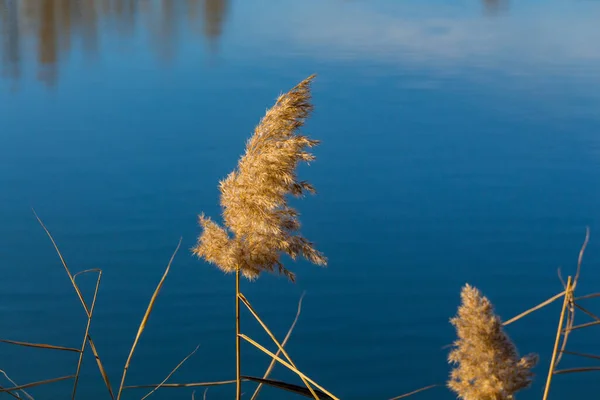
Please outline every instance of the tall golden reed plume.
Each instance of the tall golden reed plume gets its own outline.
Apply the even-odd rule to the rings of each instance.
[[[306,150],[313,147],[319,142],[297,133],[312,110],[310,99],[310,85],[314,75],[301,82],[287,93],[280,96],[273,107],[267,111],[247,143],[245,154],[240,158],[237,169],[220,182],[221,203],[225,228],[220,226],[208,217],[200,214],[199,221],[203,229],[193,253],[229,273],[239,270],[247,279],[254,279],[263,271],[273,272],[277,271],[293,281],[295,276],[280,261],[280,254],[287,254],[293,259],[301,256],[318,265],[326,265],[326,258],[314,248],[313,244],[299,234],[298,213],[287,204],[286,195],[300,196],[316,192],[312,185],[305,181],[299,181],[295,171],[300,161],[311,162],[315,157]]]
[[[449,362],[455,365],[447,386],[456,393],[459,398],[466,400],[513,400],[516,392],[527,387],[531,384],[533,374],[531,370],[537,362],[537,355],[530,354],[520,359],[516,347],[504,331],[501,320],[494,312],[493,306],[488,299],[481,294],[479,290],[466,284],[461,293],[462,303],[458,310],[458,315],[451,320],[452,325],[456,328],[458,338],[455,342],[453,350],[449,354]]]

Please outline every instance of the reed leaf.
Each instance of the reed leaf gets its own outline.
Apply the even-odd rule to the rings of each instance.
[[[179,242],[169,261],[164,273],[151,298],[145,313],[139,327],[125,364],[117,396],[117,400],[119,400],[123,390],[126,377],[129,366],[134,353],[140,338],[145,328],[159,293],[166,279],[175,256],[180,248],[182,239],[180,238]]]
[[[294,329],[298,321],[302,309],[302,305],[303,299],[305,295],[304,291],[299,299],[297,311],[295,318],[288,331],[284,339],[281,344],[282,348],[284,348],[289,340]],[[267,379],[276,364],[276,360],[272,359],[265,373],[261,379]],[[262,388],[263,384],[260,382],[250,400],[255,400],[258,396]],[[279,350],[274,354],[278,357],[281,353],[281,350],[277,349]]]
[[[255,341],[246,335],[244,334],[240,334],[240,337],[255,347],[271,357],[296,374],[300,377],[304,379],[323,392],[328,395],[334,400],[340,400],[313,380],[287,362],[283,360]]]
[[[12,392],[14,391],[26,389],[34,387],[53,383],[66,380],[72,379],[76,376],[74,375],[68,375],[70,376],[66,376],[55,378],[53,378],[41,381],[34,382],[22,385],[9,388],[2,389],[1,388],[0,393],[5,392]]]
[[[406,398],[427,390],[441,386],[438,384],[434,384],[432,385],[426,386],[413,391],[396,397],[389,399],[390,400],[398,400]]]
[[[140,400],[142,400],[146,399],[166,383],[169,378],[187,361],[190,357],[196,353],[199,347],[199,345],[189,354],[171,371],[163,381],[147,394]]]
[[[114,393],[107,373],[104,367],[96,347],[93,340],[88,333],[87,337],[90,348],[95,358],[97,365],[102,377],[106,387],[112,400],[114,400]]]
[[[34,343],[17,341],[4,339],[0,339],[0,342],[8,344],[26,347],[38,348],[45,349],[63,351],[79,353],[80,351],[79,349],[67,347],[51,345],[48,344]]]
[[[242,376],[246,379],[257,383],[271,386],[276,388],[285,390],[308,398],[312,398],[316,395],[317,400],[332,400],[332,397],[322,392],[313,390],[313,392],[310,391],[305,387],[276,380],[247,376]]]

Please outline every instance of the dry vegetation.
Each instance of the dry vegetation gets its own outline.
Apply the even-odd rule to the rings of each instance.
[[[257,398],[264,384],[309,398],[335,400],[339,398],[297,368],[285,347],[296,324],[301,308],[301,298],[295,320],[282,342],[276,338],[240,289],[240,278],[257,279],[263,271],[280,273],[293,280],[295,275],[281,263],[280,257],[285,254],[292,258],[303,257],[318,265],[326,265],[326,259],[308,240],[299,234],[298,213],[287,204],[287,195],[299,196],[316,191],[309,183],[298,179],[296,172],[297,164],[315,159],[308,150],[318,143],[299,133],[312,108],[310,93],[311,76],[280,97],[257,126],[235,171],[220,183],[223,225],[218,224],[204,215],[200,216],[201,233],[193,253],[227,273],[235,274],[236,331],[235,335],[237,375],[234,379],[216,382],[169,383],[169,379],[195,351],[182,360],[160,384],[140,385],[125,385],[130,363],[178,249],[173,253],[165,271],[150,300],[134,339],[118,385],[113,387],[92,337],[92,322],[103,271],[96,269],[72,273],[48,229],[38,217],[39,222],[49,237],[62,263],[81,305],[87,316],[85,333],[78,348],[0,339],[4,344],[78,353],[79,357],[73,374],[19,385],[0,369],[11,385],[0,389],[0,393],[19,399],[32,399],[26,389],[65,380],[73,381],[71,399],[76,398],[82,362],[86,350],[92,352],[106,387],[107,398],[120,399],[126,390],[148,388],[145,398],[162,388],[204,388],[220,385],[235,385],[235,399],[242,399],[242,384],[256,383],[251,399]],[[542,303],[503,323],[495,313],[492,304],[476,288],[466,285],[461,292],[462,303],[451,323],[456,328],[457,338],[448,357],[452,370],[446,386],[461,400],[513,400],[517,392],[528,387],[533,379],[532,367],[537,363],[537,355],[519,356],[516,347],[505,332],[503,328],[558,300],[563,302],[542,399],[548,399],[553,375],[600,370],[600,366],[558,370],[563,354],[598,360],[600,355],[570,352],[566,349],[570,332],[600,324],[600,317],[581,305],[582,301],[600,296],[593,294],[576,297],[575,293],[580,274],[582,258],[589,239],[589,231],[580,252],[575,276],[562,281],[563,290]],[[242,375],[241,340],[264,352],[272,361],[262,378]],[[273,352],[241,331],[240,306],[245,306],[272,340]],[[303,385],[268,379],[276,363],[296,373]],[[83,274],[95,274],[97,279],[91,302],[87,302],[76,280]],[[398,400],[444,385],[434,384],[391,399]],[[575,325],[576,309],[586,315],[591,321]]]

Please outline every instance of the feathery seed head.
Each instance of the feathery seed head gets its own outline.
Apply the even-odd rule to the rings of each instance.
[[[493,306],[488,299],[481,294],[479,290],[467,284],[461,292],[462,303],[458,310],[457,316],[451,319],[451,323],[456,329],[458,338],[448,358],[449,362],[455,366],[450,375],[448,387],[456,393],[460,399],[469,400],[512,400],[516,392],[527,387],[531,384],[533,374],[531,370],[537,362],[537,355],[530,355],[520,358],[515,346],[504,331],[500,319],[494,312]]]
[[[219,185],[225,229],[202,215],[199,220],[203,230],[193,253],[216,265],[225,272],[233,272],[239,268],[246,278],[255,279],[262,271],[279,272],[294,281],[294,274],[285,268],[280,261],[280,254],[287,254],[293,259],[301,256],[318,265],[326,265],[326,258],[314,248],[312,244],[298,233],[300,226],[297,212],[287,204],[286,195],[299,197],[307,193],[315,193],[314,187],[309,182],[297,180],[296,169],[299,163],[314,161],[314,156],[306,151],[320,143],[297,133],[312,110],[310,99],[310,84],[315,76],[310,76],[287,93],[280,96],[273,107],[268,110],[256,128],[252,137],[247,141],[245,154],[239,160],[237,169],[229,174]]]

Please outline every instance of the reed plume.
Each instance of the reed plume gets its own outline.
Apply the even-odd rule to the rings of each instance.
[[[460,399],[469,400],[513,400],[516,392],[527,387],[531,384],[533,374],[531,370],[537,362],[537,355],[529,355],[519,358],[516,347],[502,328],[501,320],[495,313],[492,305],[488,299],[481,294],[479,290],[467,284],[461,292],[462,303],[458,310],[457,316],[451,319],[451,323],[456,329],[458,338],[455,342],[448,358],[450,363],[455,365],[448,383],[448,387],[457,394]]]
[[[288,92],[280,96],[273,107],[267,111],[247,143],[245,154],[240,158],[237,168],[220,183],[222,214],[225,227],[221,226],[202,214],[198,219],[203,230],[193,251],[198,256],[215,265],[226,273],[240,271],[247,279],[256,279],[261,272],[279,272],[293,281],[296,276],[279,261],[282,254],[287,254],[293,259],[301,256],[318,265],[326,265],[326,258],[305,238],[298,233],[300,226],[297,211],[288,205],[286,195],[299,197],[307,193],[315,193],[314,187],[308,182],[299,180],[296,174],[296,168],[299,163],[312,161],[315,157],[306,150],[316,146],[318,142],[298,133],[312,110],[310,88],[314,76],[310,76]]]

